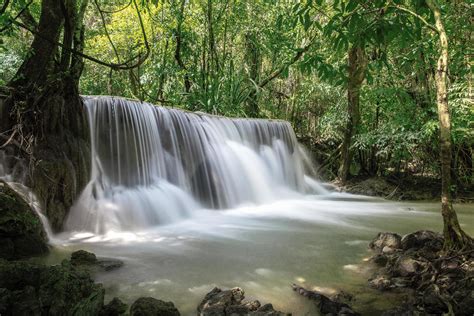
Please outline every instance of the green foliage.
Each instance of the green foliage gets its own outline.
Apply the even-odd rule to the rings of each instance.
[[[81,93],[119,95],[186,109],[230,116],[253,116],[286,119],[292,123],[299,137],[307,139],[315,151],[333,152],[341,142],[347,118],[347,52],[354,44],[363,47],[369,61],[361,94],[361,121],[352,147],[362,155],[356,155],[355,162],[363,166],[362,156],[375,156],[380,167],[377,172],[396,169],[401,165],[414,165],[434,175],[438,174],[438,131],[434,79],[439,40],[417,15],[433,25],[433,18],[424,1],[412,0],[311,0],[295,1],[260,0],[252,1],[234,0],[158,1],[137,1],[151,49],[150,57],[138,68],[127,71],[115,71],[88,61],[80,81]],[[469,5],[461,1],[440,1],[450,44],[449,100],[452,116],[454,152],[472,152],[474,133],[474,114],[472,98],[472,73]],[[109,62],[125,62],[145,53],[144,41],[135,7],[122,0],[107,1],[101,0],[98,5],[104,12],[104,22],[94,1],[90,1],[86,15],[85,53]],[[0,44],[0,85],[6,84],[27,54],[32,35],[18,27],[12,26],[2,33]],[[14,2],[0,18],[0,26],[5,25],[27,4],[25,0]],[[469,166],[454,154],[457,165],[469,181]],[[38,20],[41,2],[35,0],[28,10]]]

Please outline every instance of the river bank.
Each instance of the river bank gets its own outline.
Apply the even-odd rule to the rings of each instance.
[[[98,271],[92,280],[102,284],[105,291],[104,302],[112,301],[117,296],[130,307],[140,297],[153,297],[172,302],[182,315],[195,315],[197,306],[212,288],[230,289],[238,285],[246,291],[245,295],[250,301],[259,300],[263,306],[271,302],[275,309],[296,315],[315,315],[318,309],[314,303],[292,291],[290,285],[296,283],[312,291],[333,294],[343,290],[357,298],[350,304],[355,311],[363,315],[378,315],[402,302],[406,295],[391,291],[380,294],[378,290],[369,288],[366,282],[378,268],[368,262],[373,253],[367,246],[379,231],[393,231],[403,235],[422,229],[441,231],[442,225],[438,202],[390,202],[375,198],[360,197],[338,193],[323,196],[299,197],[292,200],[280,201],[259,206],[244,206],[236,209],[215,211],[202,210],[193,217],[171,225],[158,226],[148,230],[119,232],[110,231],[106,234],[98,235],[75,232],[54,235],[50,240],[51,247],[49,255],[35,259],[35,263],[48,267],[52,265],[61,266],[64,259],[69,260],[72,252],[82,249],[95,253],[99,257],[114,258],[124,263],[122,267],[108,271]],[[457,204],[456,208],[463,227],[472,235],[474,224],[472,204]]]
[[[440,199],[441,185],[440,180],[432,177],[419,176],[413,175],[414,176],[396,177],[392,176],[380,177],[366,177],[362,176],[351,178],[344,184],[336,180],[330,182],[331,188],[337,191],[361,195],[381,197],[387,199],[397,201],[436,201]],[[460,188],[455,192],[454,199],[456,203],[474,203],[474,188],[468,187],[466,188]]]

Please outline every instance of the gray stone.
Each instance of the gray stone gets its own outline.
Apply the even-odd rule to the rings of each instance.
[[[385,232],[380,232],[377,236],[369,245],[369,247],[375,251],[381,252],[384,248],[384,247],[388,247],[394,249],[400,249],[401,247],[401,236],[395,233]]]

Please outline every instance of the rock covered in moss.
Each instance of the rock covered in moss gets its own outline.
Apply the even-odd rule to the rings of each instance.
[[[119,298],[115,297],[107,304],[106,305],[105,304],[100,312],[99,316],[118,316],[123,315],[126,313],[128,308],[127,304],[123,303]]]
[[[11,260],[44,254],[48,252],[47,237],[40,220],[38,216],[20,195],[4,182],[0,182],[0,258]]]
[[[261,305],[259,301],[244,301],[244,291],[240,288],[237,287],[229,290],[222,290],[216,287],[208,293],[198,307],[198,315],[203,316],[214,316],[233,315],[238,316],[242,315],[261,316],[279,316],[290,315],[275,310],[271,304]]]
[[[80,250],[73,252],[71,255],[71,264],[76,265],[87,265],[96,264],[97,262],[97,258],[95,254],[84,250]]]
[[[130,309],[130,316],[179,316],[180,314],[179,312],[172,302],[167,302],[150,297],[141,297],[135,301],[132,305]]]
[[[95,254],[84,250],[79,250],[71,253],[71,264],[79,268],[83,268],[92,273],[96,272],[100,270],[110,271],[119,268],[123,266],[123,262],[117,259],[111,258],[97,258]]]
[[[103,306],[104,290],[100,284],[95,284],[88,273],[77,269],[66,260],[61,265],[47,266],[25,262],[11,262],[0,259],[0,293],[2,293],[0,301],[0,315],[98,315]]]

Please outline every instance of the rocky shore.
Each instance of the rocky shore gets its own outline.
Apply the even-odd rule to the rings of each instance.
[[[452,254],[446,254],[442,253],[443,239],[441,234],[422,230],[403,236],[389,232],[381,233],[369,244],[374,253],[370,260],[378,267],[375,274],[369,281],[370,286],[381,291],[403,291],[408,294],[408,298],[404,304],[391,311],[387,311],[384,315],[406,315],[427,314],[440,315],[448,313],[459,315],[474,315],[474,251],[469,251]]]
[[[27,315],[81,315],[116,316],[120,315],[141,316],[180,316],[179,312],[172,302],[167,302],[151,297],[142,297],[138,299],[129,307],[118,298],[113,298],[108,304],[104,304],[104,297],[105,291],[102,285],[94,283],[92,275],[98,271],[108,271],[119,268],[124,264],[118,260],[106,258],[98,258],[92,253],[82,250],[72,253],[70,260],[63,260],[60,265],[48,266],[25,261],[10,261],[0,258],[0,315],[10,316]],[[246,301],[243,290],[237,287],[232,289],[224,290],[217,288],[212,289],[204,298],[197,308],[197,315],[204,316],[248,315],[255,316],[284,316],[288,314],[275,310],[271,304],[262,305],[258,300]]]
[[[98,258],[92,253],[82,250],[72,253],[70,259],[62,261],[60,265],[48,266],[27,261],[29,257],[47,254],[49,250],[45,233],[37,215],[23,199],[5,183],[0,182],[0,315],[93,315],[106,316],[121,315],[144,316],[149,315],[176,316],[180,314],[174,304],[150,297],[141,297],[129,306],[116,297],[105,305],[103,285],[94,283],[93,275],[98,272],[105,272],[120,268],[124,262],[111,258]],[[445,314],[474,315],[474,250],[445,255],[442,250],[444,241],[442,234],[423,230],[402,236],[389,232],[379,233],[368,247],[374,252],[368,263],[376,268],[367,285],[381,292],[377,299],[383,300],[387,292],[402,292],[406,298],[404,303],[393,309],[385,311],[383,315],[440,315]],[[196,314],[200,316],[237,316],[241,315],[262,316],[281,316],[290,314],[275,310],[271,304],[261,304],[258,300],[246,301],[242,288],[222,289],[216,287],[210,291],[196,308]],[[358,298],[343,292],[330,296],[295,284],[290,285],[296,293],[309,299],[315,304],[321,315],[359,315],[350,305]]]

